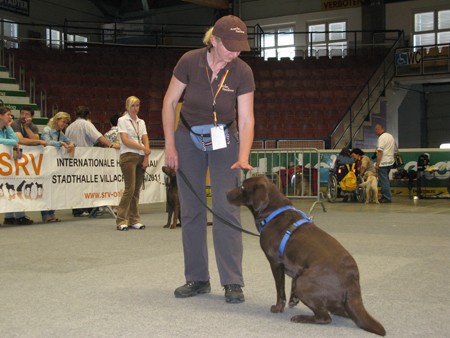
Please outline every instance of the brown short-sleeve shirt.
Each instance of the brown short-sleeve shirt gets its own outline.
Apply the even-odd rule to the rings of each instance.
[[[376,176],[377,176],[377,172],[375,167],[373,163],[369,157],[365,155],[363,155],[360,162],[360,167],[365,167],[366,169],[364,173],[364,177],[366,178],[371,175]]]
[[[216,98],[216,110],[218,123],[228,124],[236,119],[236,109],[237,97],[255,90],[255,84],[252,70],[249,65],[239,58],[236,58],[225,66],[211,84],[208,77],[212,75],[212,70],[208,67],[207,58],[207,48],[202,48],[187,52],[180,59],[175,67],[173,74],[178,80],[187,85],[185,91],[183,100],[182,111],[183,116],[190,126],[209,124],[214,123],[213,114],[213,99],[228,69],[228,73],[224,80],[222,87]],[[234,123],[231,129],[236,128]],[[184,128],[181,122],[180,127]]]

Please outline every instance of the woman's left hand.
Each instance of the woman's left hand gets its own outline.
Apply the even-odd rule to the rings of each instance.
[[[254,168],[248,162],[240,161],[236,161],[231,167],[231,169],[240,169],[253,170]]]

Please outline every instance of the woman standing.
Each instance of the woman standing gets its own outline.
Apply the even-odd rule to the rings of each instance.
[[[146,227],[141,222],[140,215],[138,207],[140,191],[143,181],[143,174],[148,164],[148,157],[151,152],[145,122],[138,117],[140,106],[140,101],[136,96],[131,96],[127,98],[125,105],[126,110],[122,117],[118,119],[118,130],[120,137],[120,165],[124,179],[124,191],[118,207],[116,222],[118,231],[125,231],[130,228],[135,229],[143,229]]]
[[[50,119],[47,125],[43,130],[41,138],[47,142],[47,146],[64,147],[69,153],[73,153],[75,147],[74,143],[67,138],[63,131],[69,123],[70,123],[71,119],[69,114],[65,112],[58,112],[55,116]],[[55,215],[55,210],[46,210],[41,212],[43,222],[59,222],[59,219]]]
[[[182,298],[210,292],[210,278],[208,266],[207,234],[206,196],[205,192],[207,171],[209,167],[214,213],[240,226],[240,208],[229,204],[226,198],[226,192],[240,183],[240,169],[253,169],[248,161],[254,134],[254,119],[253,104],[255,85],[252,69],[239,56],[241,52],[250,50],[247,38],[247,27],[238,17],[230,15],[220,18],[205,35],[203,41],[207,47],[186,52],[178,62],[174,70],[163,104],[163,122],[165,138],[165,160],[167,165],[183,173],[195,192],[190,190],[184,179],[177,179],[181,206],[182,237],[183,241],[186,284],[175,290],[175,297]],[[239,303],[244,302],[242,266],[243,249],[241,232],[227,226],[221,219],[213,216],[213,238],[216,258],[221,284],[225,290],[225,302],[230,303]],[[175,132],[176,106],[184,92],[184,98],[180,118],[181,122]],[[197,137],[192,131],[203,127],[211,136],[211,140]],[[195,195],[201,196],[203,202],[199,201]]]

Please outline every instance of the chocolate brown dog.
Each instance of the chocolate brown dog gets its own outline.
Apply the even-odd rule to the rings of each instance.
[[[292,322],[324,324],[331,322],[330,313],[341,316],[350,317],[361,329],[383,336],[387,333],[382,325],[367,312],[363,304],[359,280],[359,272],[356,262],[346,249],[333,237],[318,227],[300,211],[296,210],[289,199],[282,194],[276,186],[263,176],[249,178],[244,181],[243,185],[232,190],[227,193],[227,198],[230,203],[238,206],[243,205],[249,208],[261,233],[260,244],[270,264],[276,285],[277,293],[277,303],[271,307],[271,312],[276,313],[283,312],[286,303],[285,286],[285,273],[292,278],[292,287],[289,305],[294,306],[300,301],[313,311],[314,315],[298,315],[291,318]]]
[[[167,205],[168,219],[167,224],[163,227],[166,228],[175,229],[177,225],[177,221],[180,220],[181,225],[180,212],[180,205],[176,177],[176,172],[174,169],[167,166],[163,166],[162,171],[168,176],[167,199]]]

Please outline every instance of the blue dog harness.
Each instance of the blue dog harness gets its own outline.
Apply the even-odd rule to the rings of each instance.
[[[265,225],[277,216],[287,210],[292,210],[302,215],[304,217],[291,225],[286,231],[281,241],[279,248],[279,253],[281,257],[284,252],[287,243],[293,232],[297,229],[302,225],[306,223],[312,223],[312,220],[306,216],[306,214],[292,206],[288,205],[289,206],[284,206],[274,211],[258,225],[261,234],[263,230]]]

